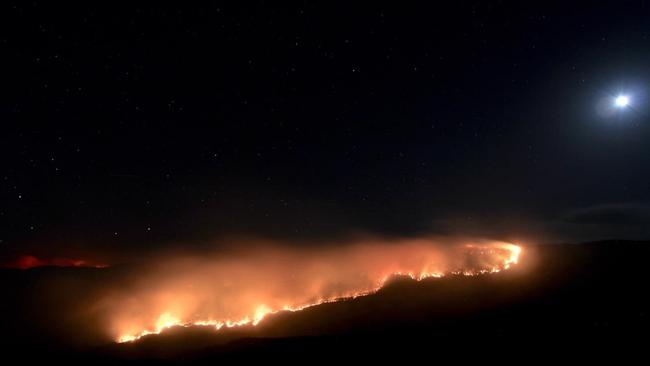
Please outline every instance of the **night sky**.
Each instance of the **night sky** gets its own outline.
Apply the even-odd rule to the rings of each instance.
[[[239,235],[325,242],[359,232],[398,237],[425,234],[460,234],[528,242],[559,242],[614,238],[647,239],[650,235],[650,107],[650,6],[638,1],[550,3],[454,2],[383,6],[301,2],[292,4],[234,2],[201,7],[190,3],[167,8],[146,8],[119,5],[68,7],[42,1],[3,6],[0,15],[1,84],[0,123],[0,255],[30,254],[44,256],[141,254],[167,247],[205,245],[216,238]],[[613,109],[614,98],[622,93],[630,97],[629,107]]]

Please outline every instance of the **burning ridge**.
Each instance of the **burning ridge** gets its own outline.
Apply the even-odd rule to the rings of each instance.
[[[255,326],[268,315],[284,311],[296,312],[317,305],[369,295],[380,290],[393,275],[407,276],[415,280],[453,275],[472,276],[494,273],[509,269],[519,261],[521,246],[502,242],[487,242],[452,245],[436,245],[427,240],[410,240],[395,244],[358,244],[341,248],[313,250],[291,250],[276,248],[262,248],[221,259],[199,258],[185,258],[173,260],[151,269],[134,283],[113,292],[97,306],[110,314],[110,331],[117,343],[131,342],[151,334],[158,334],[171,327],[210,326],[218,329],[249,325]]]

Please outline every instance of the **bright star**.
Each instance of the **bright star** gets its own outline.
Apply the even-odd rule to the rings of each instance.
[[[628,96],[624,95],[620,95],[616,97],[614,102],[616,107],[623,108],[628,106],[630,101]]]

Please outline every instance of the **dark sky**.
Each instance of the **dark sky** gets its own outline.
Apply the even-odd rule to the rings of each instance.
[[[400,236],[424,233],[463,233],[502,239],[570,241],[603,238],[648,238],[650,231],[650,130],[646,95],[650,90],[650,4],[625,1],[543,4],[480,1],[381,6],[326,2],[283,4],[234,2],[201,7],[189,3],[167,8],[145,8],[119,5],[67,7],[45,1],[3,6],[0,17],[1,82],[0,121],[0,254],[64,255],[68,252],[138,252],[234,234],[289,238],[332,238],[358,231]],[[612,97],[629,92],[631,107],[612,111]]]

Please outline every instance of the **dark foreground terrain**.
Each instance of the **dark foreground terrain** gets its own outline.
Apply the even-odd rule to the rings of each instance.
[[[0,309],[4,318],[2,333],[5,356],[22,360],[42,359],[51,362],[57,358],[80,363],[219,363],[239,361],[306,363],[394,360],[433,364],[464,363],[468,362],[529,363],[543,359],[563,364],[568,358],[577,361],[610,359],[619,362],[635,360],[640,364],[647,356],[650,305],[646,295],[649,282],[650,242],[608,241],[594,243],[526,247],[521,265],[510,271],[480,277],[452,277],[417,281],[397,278],[376,294],[343,302],[325,304],[294,313],[281,313],[269,316],[256,327],[244,327],[216,332],[208,328],[178,328],[128,344],[113,344],[91,331],[96,327],[87,319],[75,319],[74,309],[85,306],[84,298],[92,298],[94,281],[116,275],[117,269],[42,268],[25,271],[3,270],[0,275],[5,296]],[[67,290],[61,294],[61,283],[67,284]]]

